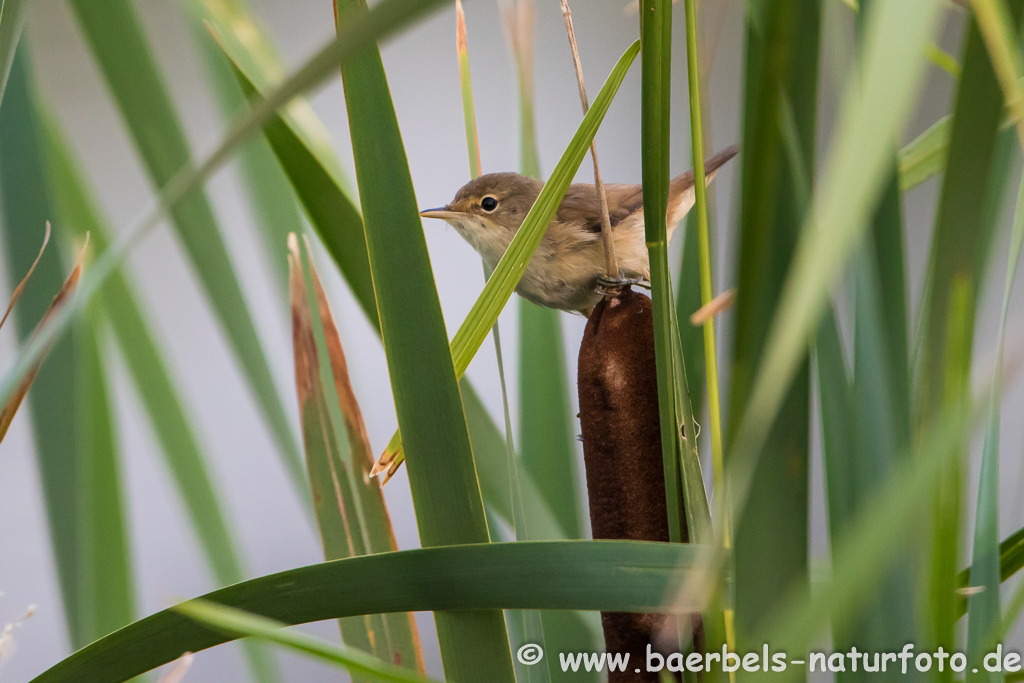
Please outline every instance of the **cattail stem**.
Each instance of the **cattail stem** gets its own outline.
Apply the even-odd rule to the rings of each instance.
[[[606,273],[609,278],[617,278],[619,274],[614,242],[612,234],[607,199],[600,173],[596,145],[596,141],[592,141],[590,149],[594,170],[595,187],[600,204],[600,210],[601,232],[606,261]],[[572,54],[582,108],[585,116],[589,108],[589,103],[586,93],[582,69],[569,6],[567,0],[561,0],[561,7]]]

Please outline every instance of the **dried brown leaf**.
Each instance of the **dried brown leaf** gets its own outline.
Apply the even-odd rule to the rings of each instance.
[[[88,232],[75,265],[44,315],[33,334],[33,338],[74,292],[80,279],[89,242]],[[46,355],[45,351],[26,375],[17,389],[0,412],[0,442],[4,438],[16,413],[36,376]]]
[[[45,225],[44,239],[38,254],[28,271],[13,291],[9,304],[0,322],[0,328],[2,328],[14,306],[20,297],[27,282],[33,273],[47,246],[51,235],[51,226],[48,220]]]
[[[730,289],[721,293],[696,311],[690,317],[690,321],[692,325],[699,326],[723,312],[731,308],[735,299],[735,289]]]
[[[381,473],[385,473],[381,481],[382,487],[395,475],[405,458],[399,457],[402,453],[401,448],[394,450],[387,448],[374,464],[370,472],[370,477],[378,477]]]
[[[291,310],[296,390],[301,415],[306,404],[313,396],[316,389],[316,383],[318,360],[307,303],[307,296],[296,234],[290,233],[288,239],[288,253],[289,280],[291,296],[290,303]]]
[[[461,0],[456,0],[455,4],[456,12],[456,36],[457,50],[460,60],[462,55],[468,52],[468,45],[465,21],[465,15]]]
[[[371,478],[369,473],[373,464],[369,436],[350,378],[344,350],[321,280],[309,255],[311,251],[307,240],[307,264],[321,322],[324,345],[351,454],[351,466],[345,464],[333,440],[336,430],[328,427],[333,423],[327,401],[331,401],[320,374],[320,361],[297,237],[289,235],[289,268],[292,296],[292,310],[296,371],[296,382],[302,414],[306,415],[307,401],[312,401],[317,413],[325,447],[322,454],[326,456],[348,547],[348,555],[394,551],[398,548],[379,482]],[[418,671],[425,671],[416,625],[410,614],[373,617],[372,622],[382,621],[378,626],[386,641],[378,642],[378,630],[368,622],[366,626],[370,645],[379,657],[404,659],[411,656]],[[311,483],[314,488],[314,500],[322,499],[316,492],[315,466],[311,463]],[[357,548],[352,541],[357,537],[362,539]]]
[[[373,464],[371,444],[362,413],[354,392],[348,370],[347,362],[338,332],[319,275],[313,263],[309,261],[310,271],[324,332],[324,336],[333,378],[353,457],[353,461],[358,463],[366,479]],[[307,252],[309,247],[307,240]]]

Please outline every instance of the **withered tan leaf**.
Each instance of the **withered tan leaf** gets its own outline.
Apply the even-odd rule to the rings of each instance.
[[[316,350],[307,303],[307,295],[296,236],[293,232],[288,238],[289,251],[288,255],[289,277],[291,296],[290,302],[291,310],[296,389],[301,414],[304,407],[316,392],[316,368],[318,363]]]
[[[384,477],[381,480],[381,486],[385,485],[396,472],[404,461],[402,454],[401,441],[398,448],[394,449],[389,445],[374,464],[370,472],[370,477],[375,478],[384,473]]]
[[[48,220],[45,225],[45,229],[44,238],[38,254],[26,274],[15,288],[11,296],[9,304],[0,322],[0,328],[2,328],[14,306],[20,297],[28,280],[29,280],[41,258],[48,244],[51,234],[51,225]]]
[[[397,550],[397,544],[379,482],[369,477],[372,462],[370,439],[350,378],[344,350],[323,286],[312,260],[301,256],[297,238],[292,234],[289,238],[289,266],[297,390],[312,491],[327,559]],[[357,637],[366,638],[366,645],[384,660],[404,662],[423,673],[424,665],[417,630],[411,614],[395,614],[369,617],[358,624],[342,623],[342,632],[359,630]],[[314,319],[304,269],[307,265],[323,334],[323,345],[319,343],[314,332]],[[335,440],[339,421],[344,425],[351,458],[346,463]],[[321,353],[325,351],[335,391],[332,395],[321,374]],[[335,394],[338,400],[336,412],[331,404]],[[312,253],[307,240],[307,255]]]
[[[690,321],[692,325],[699,326],[732,307],[735,299],[735,289],[728,289],[715,297],[705,305],[700,308],[690,316]]]
[[[38,332],[72,295],[75,290],[80,279],[89,242],[88,232],[74,267],[45,313],[33,334],[33,339]],[[36,376],[47,353],[43,353],[24,378],[21,384],[0,412],[0,442],[4,438],[16,413]],[[50,232],[47,228],[47,238]],[[35,262],[29,272],[35,267]]]
[[[347,362],[338,332],[319,275],[313,263],[309,261],[309,267],[323,327],[324,336],[333,378],[353,457],[353,462],[357,462],[362,471],[364,480],[368,479],[373,462],[369,437],[360,407],[356,398],[349,375]],[[307,239],[307,253],[309,248]]]

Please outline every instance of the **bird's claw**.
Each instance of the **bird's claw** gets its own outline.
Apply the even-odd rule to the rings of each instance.
[[[627,287],[635,285],[649,289],[651,286],[649,282],[643,278],[638,278],[612,277],[605,275],[598,277],[597,286],[597,293],[603,296],[620,292]]]

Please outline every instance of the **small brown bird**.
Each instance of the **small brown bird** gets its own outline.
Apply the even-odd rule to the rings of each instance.
[[[601,236],[600,204],[594,185],[581,183],[570,186],[516,289],[519,294],[535,304],[588,315],[600,299],[599,281],[605,273],[604,251]],[[420,212],[423,217],[443,219],[451,225],[476,249],[491,268],[496,267],[541,191],[543,182],[515,173],[494,173],[480,176],[463,186],[449,205]],[[645,239],[642,185],[605,184],[613,238],[619,267],[623,278],[649,280],[650,270]],[[675,227],[695,203],[693,170],[677,175],[670,183],[667,217],[669,241]],[[737,146],[731,146],[712,156],[705,164],[707,183],[711,182],[718,169],[739,152]]]

